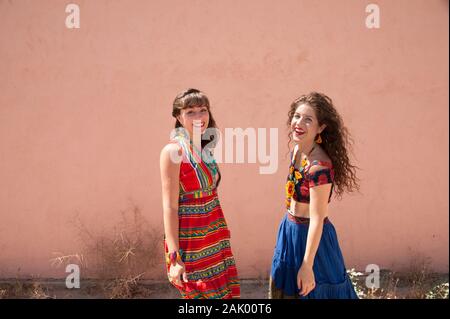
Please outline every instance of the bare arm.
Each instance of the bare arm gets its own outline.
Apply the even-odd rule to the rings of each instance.
[[[309,205],[310,217],[307,240],[304,257],[302,263],[302,265],[297,275],[298,286],[301,290],[300,294],[305,296],[312,290],[315,288],[315,281],[313,269],[314,259],[318,249],[322,235],[323,229],[323,220],[328,214],[328,200],[332,184],[328,183],[310,188],[310,203]],[[314,173],[312,169],[310,173]]]
[[[180,163],[177,163],[172,160],[171,153],[179,152],[179,147],[175,144],[168,144],[162,150],[160,158],[160,163],[162,191],[163,216],[164,222],[164,230],[169,253],[170,252],[179,250],[179,239],[178,235],[179,229],[178,208],[179,192],[179,179]]]
[[[326,184],[310,188],[310,220],[307,241],[303,263],[311,267],[313,266],[314,260],[320,241],[322,234],[323,226],[323,222],[324,218],[328,215],[328,202],[329,194],[331,190],[331,184]]]
[[[181,162],[176,160],[177,159],[181,160],[181,151],[178,145],[174,144],[168,144],[162,150],[160,158],[163,209],[164,229],[168,251],[169,252],[179,251],[179,220],[178,216],[179,184],[179,175]],[[180,260],[176,260],[175,264],[171,263],[169,269],[169,280],[176,285],[182,285],[181,276],[184,282],[188,281],[184,263]]]

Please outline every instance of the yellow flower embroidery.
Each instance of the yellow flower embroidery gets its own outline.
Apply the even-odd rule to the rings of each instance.
[[[294,166],[291,166],[289,172],[291,175],[294,171]]]
[[[300,180],[302,177],[301,173],[297,171],[295,171],[295,178],[298,180]]]
[[[292,197],[292,196],[294,192],[294,186],[295,188],[294,182],[289,180],[286,184],[286,193],[288,197]]]
[[[301,163],[302,167],[304,167],[308,165],[308,161],[305,159],[303,159]]]

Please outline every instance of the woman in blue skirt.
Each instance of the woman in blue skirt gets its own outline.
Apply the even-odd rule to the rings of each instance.
[[[269,298],[350,299],[358,298],[348,275],[338,241],[335,229],[329,218],[328,204],[334,191],[339,199],[344,192],[351,192],[359,189],[358,180],[355,173],[356,167],[351,164],[348,157],[349,135],[330,98],[321,93],[313,92],[297,99],[292,103],[288,115],[288,126],[290,127],[289,142],[293,141],[295,145],[291,155],[291,161],[286,187],[286,212],[279,227],[270,278]]]

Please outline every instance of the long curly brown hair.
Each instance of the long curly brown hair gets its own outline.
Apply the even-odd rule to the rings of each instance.
[[[313,92],[301,96],[292,102],[288,115],[288,119],[287,124],[290,129],[292,119],[297,108],[302,104],[306,104],[313,108],[320,126],[326,124],[325,128],[320,134],[322,141],[320,145],[330,158],[332,162],[335,174],[334,181],[334,189],[337,197],[341,198],[344,192],[351,192],[359,190],[359,180],[356,175],[356,171],[357,167],[351,164],[348,151],[353,143],[353,141],[347,128],[345,127],[342,119],[335,108],[331,99],[323,93]],[[292,139],[292,134],[290,131],[289,136],[289,145]]]

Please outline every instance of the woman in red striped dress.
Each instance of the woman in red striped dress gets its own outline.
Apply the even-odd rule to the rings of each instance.
[[[198,298],[219,299],[240,298],[240,288],[236,266],[230,245],[230,234],[220,204],[217,193],[217,187],[220,182],[220,173],[217,165],[212,156],[212,145],[216,139],[205,139],[216,126],[210,110],[209,100],[204,93],[194,89],[188,89],[177,96],[174,101],[172,114],[176,119],[175,127],[177,132],[168,144],[163,148],[160,159],[164,220],[166,262],[169,281],[179,290],[183,298],[189,299]],[[202,138],[201,148],[195,142],[195,132],[201,132]]]

